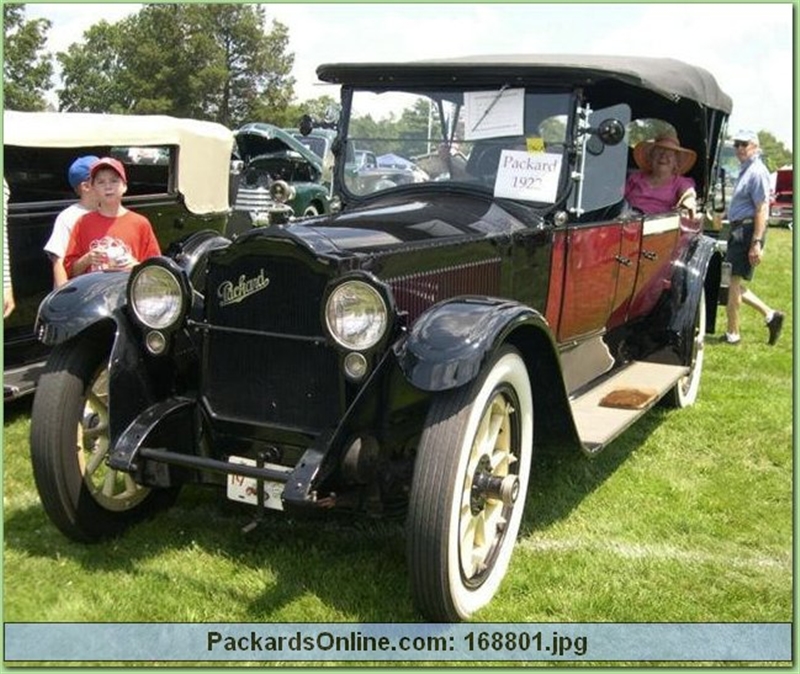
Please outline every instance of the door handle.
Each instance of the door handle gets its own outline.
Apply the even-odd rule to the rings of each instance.
[[[643,250],[641,253],[642,257],[652,261],[657,259],[658,256],[656,252]]]
[[[616,255],[614,259],[624,266],[629,267],[632,263],[631,259],[620,255]]]

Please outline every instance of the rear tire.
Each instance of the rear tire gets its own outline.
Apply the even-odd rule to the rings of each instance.
[[[130,475],[109,469],[105,462],[109,447],[108,416],[108,366],[111,344],[86,337],[79,337],[58,346],[52,351],[45,370],[39,380],[32,409],[30,438],[33,473],[38,492],[47,515],[64,535],[79,542],[93,542],[116,536],[128,526],[172,504],[179,488],[152,490],[135,483]]]
[[[679,380],[665,398],[667,405],[674,408],[681,409],[691,406],[696,402],[698,396],[704,358],[704,343],[706,332],[706,308],[705,293],[703,292],[699,301],[693,326],[690,369],[686,376]]]
[[[515,348],[503,347],[476,382],[434,398],[421,438],[416,459],[407,520],[407,553],[412,592],[416,605],[426,618],[433,621],[456,621],[466,618],[491,600],[505,575],[522,519],[531,464],[533,437],[533,406],[530,382],[524,362]]]

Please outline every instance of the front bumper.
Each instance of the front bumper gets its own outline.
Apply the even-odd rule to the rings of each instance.
[[[110,468],[134,475],[137,481],[149,486],[166,488],[173,485],[180,471],[204,472],[253,478],[257,480],[284,483],[285,487],[281,498],[285,508],[330,507],[328,502],[317,498],[312,484],[319,474],[325,453],[313,447],[307,449],[291,472],[270,467],[260,460],[254,465],[236,463],[219,458],[198,455],[195,449],[198,445],[197,421],[199,411],[195,400],[183,397],[173,397],[154,404],[138,416],[121,435],[109,453],[108,464]]]

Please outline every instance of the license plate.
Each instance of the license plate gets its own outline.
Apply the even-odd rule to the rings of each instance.
[[[229,474],[227,484],[227,497],[232,500],[254,505],[258,505],[257,482],[255,478],[238,475]],[[263,480],[264,507],[276,510],[283,510],[281,496],[286,483],[268,480]],[[229,456],[229,462],[244,465],[257,466],[256,461],[245,457]],[[263,467],[291,474],[292,469],[288,467],[264,462]]]

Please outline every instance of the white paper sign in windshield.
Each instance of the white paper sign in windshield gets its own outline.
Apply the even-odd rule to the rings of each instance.
[[[516,89],[502,89],[493,91],[465,92],[465,140],[474,140],[516,135],[522,135],[524,127],[524,88]]]
[[[533,153],[525,151],[503,150],[500,158],[494,192],[495,197],[515,199],[545,203],[554,203],[556,199],[562,160],[561,154],[550,154],[539,152]]]

